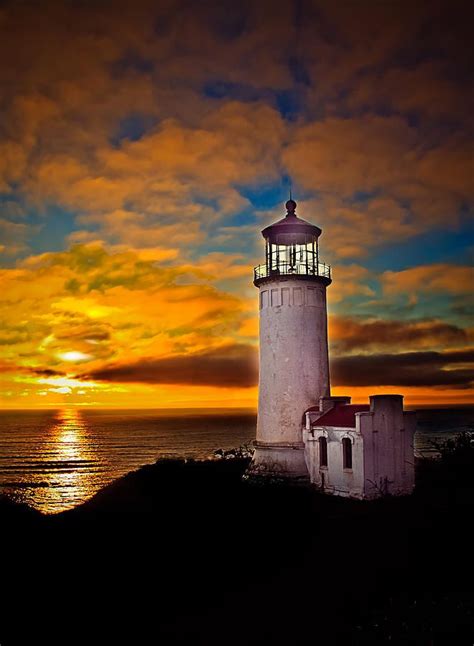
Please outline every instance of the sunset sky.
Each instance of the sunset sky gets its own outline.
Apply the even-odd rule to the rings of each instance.
[[[135,407],[256,406],[258,310],[252,268],[265,258],[261,228],[283,216],[290,180],[300,216],[321,227],[320,258],[333,266],[333,283],[328,289],[332,393],[351,394],[357,402],[376,392],[404,392],[408,404],[473,402],[472,248],[473,163],[472,24],[461,3],[417,2],[216,1],[108,2],[2,2],[0,10],[0,403],[13,409],[73,405]]]

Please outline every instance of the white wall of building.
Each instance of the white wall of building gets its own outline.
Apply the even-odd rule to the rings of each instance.
[[[364,498],[364,457],[362,436],[353,429],[329,427],[315,428],[312,432],[305,431],[306,459],[311,482],[326,492],[349,497]],[[343,466],[343,438],[350,439],[352,446],[352,468],[346,470]],[[327,443],[327,467],[320,467],[320,437],[326,437]]]
[[[358,413],[358,431],[364,440],[364,469],[365,475],[364,494],[368,497],[386,494],[398,495],[411,493],[415,483],[414,452],[414,435],[416,427],[416,416],[414,412],[403,411],[403,397],[399,395],[379,395],[370,397],[371,409],[369,413]]]
[[[307,413],[307,422],[303,437],[305,445],[305,456],[311,482],[322,489],[323,483],[325,492],[358,498],[373,498],[383,495],[402,495],[412,493],[415,483],[414,450],[413,446],[416,423],[416,416],[414,412],[403,411],[403,397],[399,395],[379,395],[370,397],[370,411],[355,413],[355,428],[343,428],[318,426],[317,413]],[[342,441],[344,437],[350,437],[352,442],[352,469],[343,469],[343,446]],[[327,438],[328,467],[320,467],[319,439],[322,435]]]

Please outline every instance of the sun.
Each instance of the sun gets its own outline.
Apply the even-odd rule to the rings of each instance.
[[[60,353],[57,355],[61,360],[69,362],[78,362],[87,361],[93,358],[92,355],[88,354],[78,351],[68,351],[66,352]]]

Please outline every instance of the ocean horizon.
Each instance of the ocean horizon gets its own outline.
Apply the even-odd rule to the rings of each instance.
[[[254,409],[226,408],[117,409],[105,408],[65,407],[56,409],[0,410],[0,493],[18,502],[24,503],[44,513],[56,513],[70,509],[86,501],[107,484],[131,471],[162,458],[182,458],[205,459],[213,458],[217,449],[227,450],[248,444],[255,438],[256,413]],[[417,412],[417,431],[415,435],[415,454],[420,457],[436,455],[435,442],[445,440],[460,432],[474,428],[474,406],[430,406],[406,407]]]

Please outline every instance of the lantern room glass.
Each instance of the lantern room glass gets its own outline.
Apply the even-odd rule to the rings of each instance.
[[[266,259],[267,275],[284,274],[293,274],[318,275],[319,254],[318,247],[318,241],[316,237],[308,234],[294,233],[286,233],[266,239]]]

